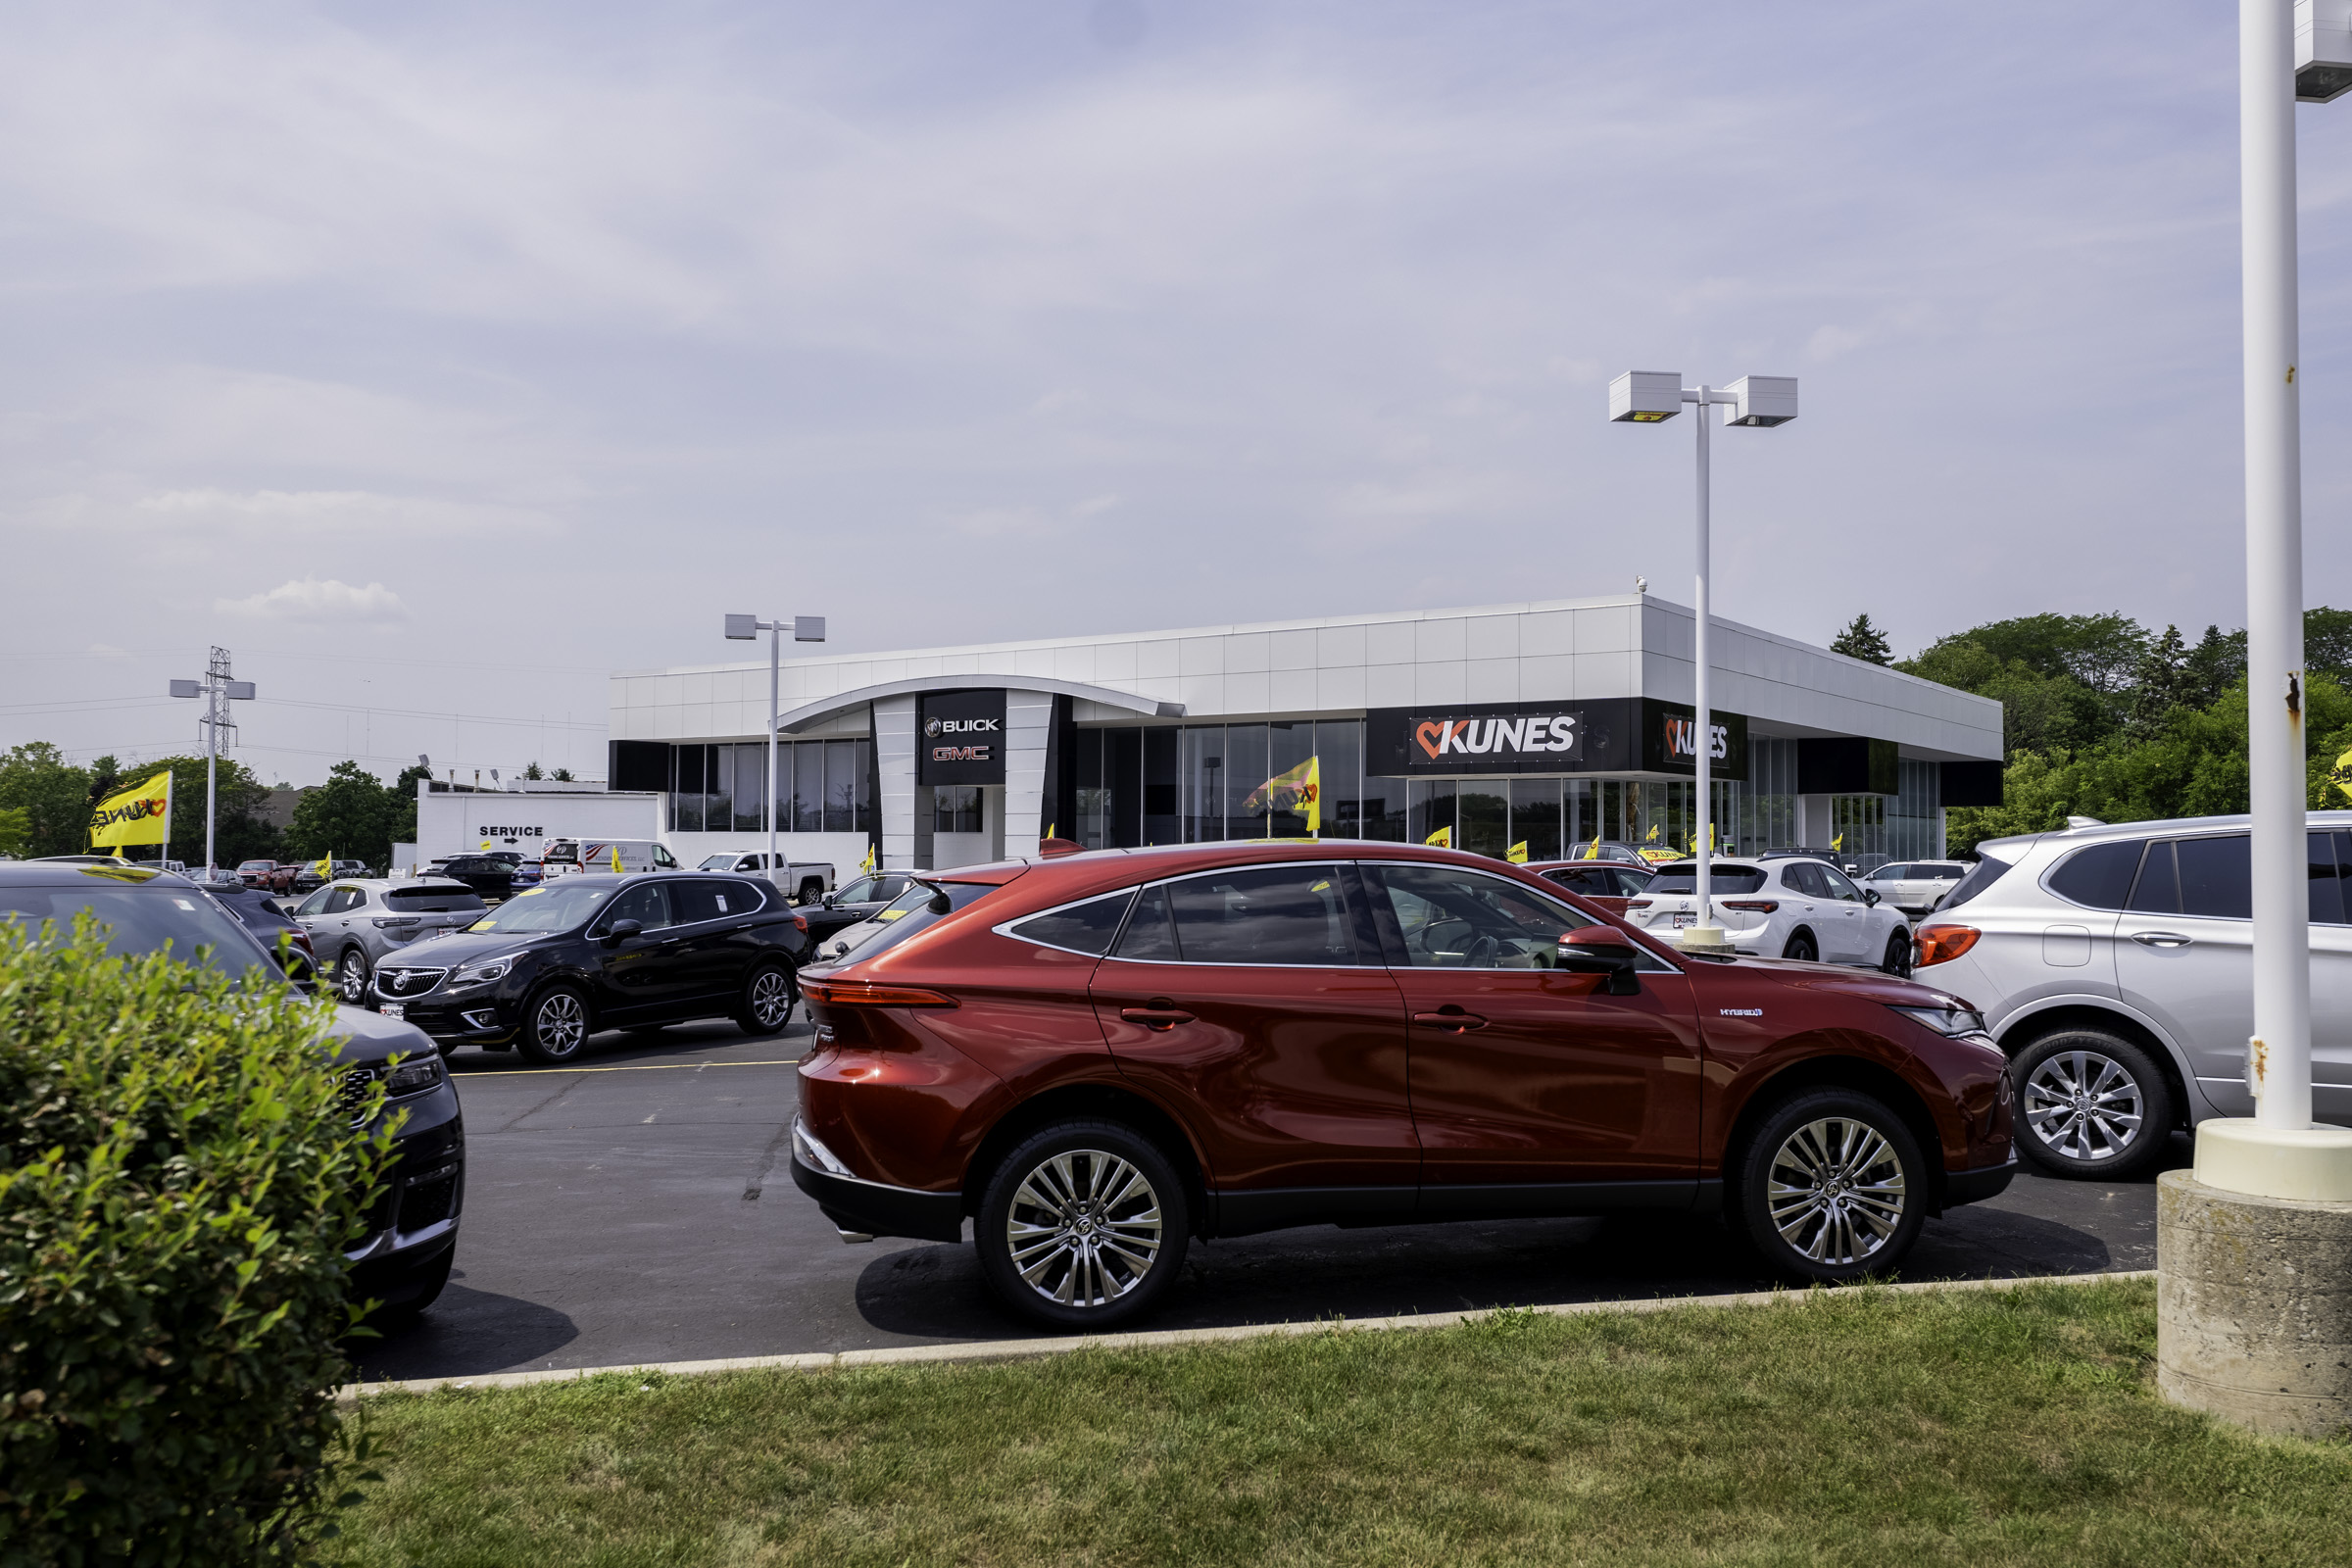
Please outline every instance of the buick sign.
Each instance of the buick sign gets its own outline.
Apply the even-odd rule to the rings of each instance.
[[[923,693],[918,698],[917,784],[928,785],[989,785],[1004,783],[1004,732],[1006,703],[1003,689]]]

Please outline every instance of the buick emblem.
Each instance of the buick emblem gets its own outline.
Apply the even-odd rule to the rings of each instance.
[[[928,720],[925,726],[925,733],[928,737],[935,738],[942,732],[942,722],[934,716]]]

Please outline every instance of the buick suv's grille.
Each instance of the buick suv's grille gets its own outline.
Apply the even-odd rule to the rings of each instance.
[[[378,1069],[371,1066],[355,1066],[344,1071],[340,1076],[335,1102],[337,1109],[356,1121],[363,1114],[370,1087],[378,1073]]]
[[[377,991],[382,996],[395,999],[417,996],[433,990],[447,971],[444,967],[399,967],[387,966],[377,969]]]

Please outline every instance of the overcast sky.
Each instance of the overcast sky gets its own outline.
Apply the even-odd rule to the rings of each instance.
[[[315,782],[334,759],[602,770],[606,671],[725,658],[723,612],[827,613],[838,650],[863,650],[1626,591],[1690,600],[1690,427],[1605,424],[1605,383],[1624,368],[1800,376],[1801,419],[1717,439],[1718,612],[1810,641],[1867,609],[1904,652],[1980,619],[2051,610],[2242,624],[2233,17],[2229,7],[1788,3],[1742,7],[1250,0],[882,0],[862,5],[12,5],[0,57],[1,739],[148,756],[191,742],[195,706],[156,696],[221,643],[264,696],[244,709],[243,755],[268,777]],[[2309,598],[2350,605],[2352,453],[2332,437],[2352,407],[2352,106],[2302,110]]]

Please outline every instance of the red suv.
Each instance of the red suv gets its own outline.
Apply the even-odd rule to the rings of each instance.
[[[930,880],[937,893],[836,968],[803,973],[816,1043],[805,1061],[792,1172],[849,1241],[890,1235],[955,1243],[971,1216],[984,1276],[1011,1308],[1054,1327],[1105,1326],[1148,1311],[1173,1284],[1189,1241],[1313,1224],[1361,1225],[1642,1209],[1725,1212],[1776,1269],[1802,1280],[1842,1281],[1894,1268],[1931,1213],[2000,1193],[2015,1168],[2005,1060],[1967,1003],[1914,983],[1799,961],[1694,957],[1659,944],[1521,869],[1455,852],[1373,843],[1257,843],[1081,854],[956,870]]]

